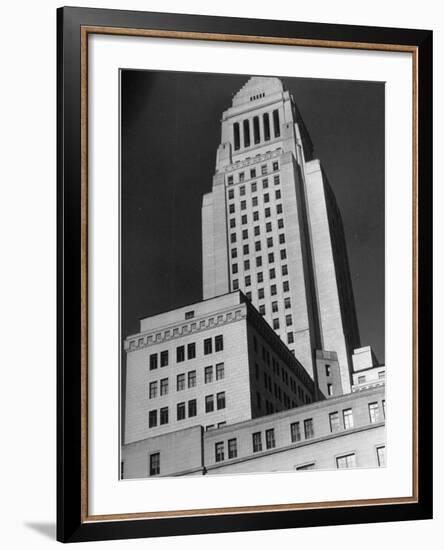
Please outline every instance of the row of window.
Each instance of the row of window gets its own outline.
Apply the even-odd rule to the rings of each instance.
[[[241,225],[248,225],[248,217],[246,213],[241,216]],[[265,225],[266,232],[272,232],[273,228],[272,222],[268,221]],[[260,236],[260,226],[258,225],[253,227],[254,236]],[[284,221],[281,217],[277,221],[277,225],[278,229],[284,228]],[[231,218],[229,222],[230,228],[236,228],[236,218]],[[248,239],[248,229],[242,229],[242,239]]]
[[[258,284],[264,282],[264,275],[263,271],[257,271],[256,276],[257,282]],[[268,274],[270,279],[276,279],[276,268],[270,268]],[[288,276],[288,268],[287,264],[283,264],[281,268],[281,272],[282,276]],[[250,260],[244,260],[243,265],[244,271],[250,271]],[[232,273],[237,275],[239,265],[238,263],[232,263]],[[287,309],[290,307],[292,306],[288,306]]]
[[[260,118],[258,114],[251,119],[252,129],[250,125],[250,119],[246,119],[242,120],[243,148],[249,148],[252,144],[256,145],[263,141],[270,141],[271,137],[270,128],[270,114],[265,112],[262,116],[262,133],[260,129]],[[236,122],[233,125],[233,135],[234,149],[238,151],[241,147],[241,127],[240,123]],[[275,138],[280,137],[280,129],[279,112],[277,109],[272,111],[272,116],[274,135]]]
[[[366,376],[364,375],[359,375],[357,381],[358,384],[362,384],[366,382]],[[378,374],[378,379],[380,380],[385,379],[385,371],[380,371]]]
[[[181,345],[176,348],[176,362],[178,363],[196,358],[196,343],[193,342],[186,345]],[[149,369],[154,370],[158,368],[158,366],[163,367],[168,366],[169,362],[169,351],[167,350],[161,351],[163,352],[150,354],[149,359]],[[213,338],[204,339],[203,344],[203,352],[205,356],[213,353],[213,348],[215,352],[223,351],[224,344],[223,343],[223,335],[217,335],[214,339],[214,349],[213,346]]]
[[[272,248],[274,245],[274,241],[272,236],[268,236],[263,244],[268,248]],[[279,244],[285,244],[286,240],[285,233],[278,234],[278,240]],[[259,241],[255,241],[254,246],[255,251],[257,252],[262,250],[262,243],[259,239]],[[230,233],[230,241],[232,245],[237,242],[237,233]],[[244,255],[249,254],[249,246],[250,245],[246,244],[242,246]],[[242,232],[242,240],[248,239],[248,229],[244,229]]]
[[[225,460],[225,448],[227,451],[227,459],[234,459],[238,457],[238,446],[236,437],[227,440],[226,445],[224,441],[215,442],[215,462],[221,462]],[[357,466],[356,453],[352,452],[336,457],[336,469],[344,469],[354,468]],[[160,475],[160,452],[149,454],[149,476],[155,476]],[[386,449],[385,445],[380,445],[376,447],[376,455],[378,467],[385,467],[386,463]],[[267,450],[275,447],[274,434],[274,430],[270,429],[265,431],[265,441]],[[253,435],[253,450],[256,446],[258,452],[262,450],[262,432],[258,432]],[[310,470],[315,468],[315,462],[309,462],[295,467],[296,471]],[[123,476],[123,462],[122,464],[122,478]]]
[[[176,421],[184,420],[187,417],[195,417],[197,414],[197,399],[192,399],[187,402],[181,402],[176,404]],[[163,407],[158,410],[154,409],[148,412],[148,424],[149,428],[152,428],[169,423],[169,407]],[[215,395],[209,395],[205,396],[205,412],[208,413],[215,411],[215,405],[218,411],[226,407],[226,399],[225,392],[220,392]]]
[[[247,175],[245,171],[241,171],[237,173],[237,182],[242,183],[246,181]],[[260,172],[261,176],[266,176],[269,172],[269,168],[267,164],[262,164],[260,168]],[[254,180],[258,176],[256,168],[251,168],[249,172],[249,179]],[[271,165],[272,172],[275,172],[279,170],[279,165],[278,161],[273,161]],[[234,174],[228,176],[227,181],[229,187],[235,183],[234,178]],[[245,195],[245,187],[243,191],[239,191],[241,195]],[[280,183],[274,180],[276,185]],[[234,190],[233,195],[229,198],[234,198]],[[257,156],[260,157],[260,155]],[[258,182],[252,182],[257,183]]]
[[[181,391],[195,387],[197,384],[197,370],[192,370],[187,373],[181,373],[176,376],[176,391]],[[210,366],[205,367],[204,372],[204,380],[205,384],[211,383],[214,380],[218,381],[224,379],[225,373],[224,363],[219,363],[214,366],[216,367]],[[158,390],[160,390],[159,396],[163,396],[169,393],[169,378],[165,378],[158,381],[153,381],[149,383],[149,399],[158,398]]]
[[[282,281],[282,288],[283,292],[289,292],[290,288],[289,281]],[[265,292],[264,288],[258,288],[258,299],[265,299]],[[270,286],[270,292],[271,296],[277,295],[277,287],[275,283]],[[232,282],[233,290],[239,290],[239,280],[234,278]],[[251,286],[251,276],[247,276],[244,278],[245,286]],[[260,313],[263,315],[265,314],[265,304],[263,307],[259,306]],[[251,294],[246,296],[251,300]]]
[[[269,264],[273,264],[275,261],[275,252],[270,252],[266,255]],[[287,252],[285,248],[279,250],[279,255],[281,260],[287,260]],[[260,255],[255,257],[255,263],[256,267],[262,267],[263,263],[263,259]],[[238,248],[231,248],[231,258],[235,260],[238,256]],[[244,268],[247,272],[250,268],[250,259],[245,259],[244,262]],[[285,265],[285,271],[289,272],[288,269]],[[284,269],[284,266],[281,267]]]
[[[233,215],[236,211],[236,206],[234,202],[229,204],[229,213]],[[253,182],[250,187],[251,193],[256,193],[258,189],[257,182]],[[276,189],[274,193],[276,201],[282,198],[282,194],[280,189]],[[269,185],[268,182],[268,178],[262,180],[262,189],[268,189]],[[239,189],[239,193],[241,197],[246,195],[245,186],[241,186]],[[270,196],[268,192],[263,194],[263,200],[265,203],[270,201]],[[274,185],[279,185],[280,181],[279,174],[273,178]],[[234,190],[230,190],[229,189],[228,197],[230,199],[234,198]],[[242,199],[240,203],[242,205]],[[245,209],[244,207],[240,210]],[[229,192],[233,191],[233,193]]]

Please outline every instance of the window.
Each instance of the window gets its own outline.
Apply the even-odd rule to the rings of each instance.
[[[271,232],[272,230],[272,224],[271,222],[267,222],[266,225],[266,232]]]
[[[204,354],[207,355],[212,353],[212,339],[210,338],[208,338],[204,340]],[[232,282],[234,283],[234,281]],[[234,284],[232,285],[234,286]]]
[[[256,169],[250,169],[250,178],[255,178],[256,176]]]
[[[269,253],[268,256],[268,261],[270,264],[274,263],[274,253]]]
[[[149,411],[149,428],[156,427],[157,425],[157,410],[153,410]]]
[[[273,121],[274,133],[275,137],[279,137],[280,135],[280,130],[279,115],[279,111],[277,110],[273,110]]]
[[[245,210],[246,208],[246,201],[244,200],[242,200],[240,204],[241,210]]]
[[[280,229],[284,227],[284,222],[282,218],[281,218],[279,219],[278,220],[278,228]]]
[[[264,213],[266,218],[270,217],[271,215],[271,211],[269,207],[267,207],[266,209],[265,207]]]
[[[208,413],[214,411],[214,397],[213,395],[209,395],[205,397],[205,412]]]
[[[276,273],[274,268],[273,268],[269,270],[269,277],[270,279],[274,279],[276,277]]]
[[[237,258],[237,249],[232,249],[231,252],[231,256],[233,259]]]
[[[283,290],[284,292],[288,292],[290,290],[289,283],[288,281],[284,281],[283,284]]]
[[[271,285],[270,290],[271,295],[275,295],[277,294],[277,290],[276,285]]]
[[[185,389],[185,374],[178,374],[177,377],[177,385],[176,387],[177,391],[181,391]]]
[[[256,236],[260,235],[260,228],[259,226],[255,226],[254,229],[254,235]]]
[[[196,347],[195,343],[189,343],[187,347],[187,354],[188,360],[192,359],[196,357]]]
[[[191,417],[192,417],[196,416],[197,412],[197,403],[196,399],[191,399],[193,400],[188,401],[188,416]]]
[[[333,433],[340,431],[340,423],[339,414],[337,411],[329,414],[330,427],[330,431]]]
[[[289,344],[294,343],[294,334],[292,332],[288,332],[290,333],[287,333],[287,343]]]
[[[280,252],[280,254],[281,260],[285,260],[287,258],[287,254],[285,249],[282,249]]]
[[[344,428],[346,429],[350,429],[354,427],[353,413],[351,408],[343,410],[343,416]]]
[[[362,376],[358,376],[358,381],[357,379],[358,384],[362,384],[365,383],[366,379],[366,376],[364,375],[360,375]]]
[[[234,204],[230,204],[229,207],[229,213],[231,214],[235,213],[235,206]]]
[[[291,308],[291,299],[288,297],[287,296],[284,300],[284,305],[285,309],[287,309]]]
[[[285,318],[286,320],[286,326],[291,326],[292,324],[292,316],[291,314],[287,314]]]
[[[273,328],[274,330],[278,330],[280,327],[279,319],[278,318],[274,318],[276,319],[273,319]]]
[[[169,411],[168,407],[164,407],[160,409],[160,425],[163,425],[168,423],[169,419]]]
[[[177,404],[177,420],[179,421],[185,419],[185,402],[182,402]]]
[[[232,264],[232,272],[233,274],[237,274],[238,272],[238,264]]]
[[[368,405],[369,411],[370,423],[375,423],[379,421],[379,406],[377,402],[373,402],[375,403],[371,403]]]
[[[233,438],[228,440],[228,457],[229,459],[236,458],[237,456],[237,439]]]
[[[276,161],[272,163],[272,167],[273,171],[275,171],[279,169],[279,165],[277,161]]]
[[[245,176],[244,172],[240,172],[239,175],[239,182],[244,182],[245,178]],[[240,195],[244,195],[245,193],[245,191],[242,192],[242,188],[240,191]]]
[[[386,404],[385,400],[382,400],[382,406],[384,418],[385,418],[386,414]]]
[[[188,372],[188,388],[191,388],[196,386],[196,371],[194,370]]]
[[[230,221],[230,228],[235,228],[236,224],[236,222],[235,218],[231,218]]]
[[[263,189],[267,189],[268,187],[268,178],[264,178],[262,181],[262,185]]]
[[[275,198],[277,199],[281,199],[281,190],[279,189],[275,191]],[[278,222],[278,227],[281,228],[283,227],[283,219],[279,220],[280,224]]]
[[[259,312],[261,315],[265,315],[266,311],[265,309],[265,305],[263,304],[262,303],[259,307]]]
[[[239,191],[240,196],[245,196],[246,192],[245,191],[245,186],[240,186]],[[239,174],[239,181],[244,181],[244,174],[243,172]]]
[[[169,359],[169,355],[168,350],[164,350],[166,351],[162,351],[160,355],[160,366],[163,367],[168,366]]]
[[[220,363],[216,365],[216,380],[220,380],[224,378],[224,363]]]
[[[239,280],[235,279],[233,281],[233,290],[238,290],[239,286],[238,281]]]
[[[152,381],[149,385],[149,397],[150,399],[158,397],[157,396],[157,381],[153,382]]]
[[[248,255],[249,253],[249,245],[247,244],[246,243],[243,247],[243,253],[244,255]]]
[[[380,446],[376,448],[377,454],[378,465],[379,467],[383,467],[386,465],[385,456],[385,446]]]
[[[236,234],[234,233],[233,232],[230,236],[230,241],[231,243],[235,243],[236,241]]]
[[[261,267],[262,265],[262,257],[258,256],[257,258],[256,256],[256,265],[257,267]]]
[[[257,281],[258,283],[262,283],[263,281],[263,274],[262,272],[258,272],[257,275]]]
[[[246,271],[250,270],[250,260],[245,260],[244,263],[244,270]]]
[[[261,250],[261,243],[260,241],[256,241],[255,244],[255,251],[257,252]]]
[[[274,183],[275,185],[279,185],[280,183],[280,179],[279,175],[275,175],[277,176],[274,176]]]
[[[265,142],[270,140],[270,128],[269,115],[268,113],[264,113],[263,117],[264,137]]]
[[[215,337],[215,351],[218,352],[223,350],[223,336],[221,335],[219,335]]]
[[[150,454],[149,461],[149,475],[151,476],[155,476],[160,474],[160,453],[158,452],[156,453]]]
[[[150,369],[151,370],[157,369],[158,365],[158,358],[157,354],[151,354],[149,359]]]
[[[258,199],[257,197],[253,197],[252,200],[252,205],[253,207],[257,207],[258,205]]]
[[[234,181],[233,179],[233,175],[229,175],[231,176],[228,176],[227,181],[228,185],[232,185]],[[229,198],[234,198],[234,191],[230,190],[229,193]],[[231,193],[231,197],[230,195]]]
[[[247,293],[245,294],[249,301],[250,299],[250,302],[252,298],[252,294],[251,291],[247,291],[249,292],[245,292]]]
[[[226,405],[225,392],[221,392],[217,393],[217,409],[224,409]]]
[[[251,276],[249,275],[245,277],[245,286],[248,287],[246,286],[251,286]]]
[[[327,383],[327,392],[328,396],[332,396],[333,394],[333,384],[329,383]]]
[[[258,297],[259,299],[263,299],[264,297],[264,290],[265,289],[262,288],[258,289]]]
[[[264,203],[268,203],[269,201],[269,194],[267,193],[265,193],[263,197]]]
[[[278,310],[278,303],[277,301],[273,301],[272,304],[272,312],[277,312]]]
[[[205,383],[211,383],[213,380],[213,367],[211,366],[207,366],[209,367],[205,367],[204,374],[205,379]]]
[[[262,175],[266,175],[268,170],[267,169],[267,165],[262,165],[261,168],[261,173]]]
[[[164,378],[166,379],[161,379],[160,384],[160,395],[167,395],[168,393],[168,378]]]
[[[253,221],[258,221],[259,219],[259,213],[258,211],[254,211],[253,214]]]
[[[249,120],[247,119],[246,118],[243,122],[244,143],[245,148],[250,146],[250,131]]]
[[[220,462],[224,460],[224,443],[222,442],[216,442],[215,445],[215,460],[216,462]]]
[[[232,189],[230,189],[228,193],[228,198],[230,199],[234,199],[234,190]],[[228,180],[228,184],[231,185],[233,183],[233,179],[232,176],[229,176]],[[231,178],[231,182],[230,180]]]
[[[304,428],[305,438],[307,439],[312,438],[314,437],[313,420],[311,419],[307,419],[305,420],[304,421]]]
[[[277,204],[276,208],[277,214],[282,214],[283,210],[282,208],[282,204]]]
[[[176,348],[176,362],[183,362],[185,359],[185,348],[184,346],[180,346]]]
[[[234,149],[237,150],[240,148],[240,132],[239,125],[236,121],[233,126],[233,133],[234,145]]]
[[[253,452],[258,452],[262,451],[262,447],[261,432],[257,432],[252,434],[253,446]]]
[[[299,422],[295,422],[290,425],[291,441],[293,442],[297,442],[301,440],[300,424]]]
[[[275,446],[275,438],[274,429],[267,429],[265,433],[266,444],[266,448],[269,449],[274,448]]]
[[[280,234],[279,237],[279,242],[280,244],[284,244],[285,242],[285,236],[284,234]]]
[[[272,237],[268,237],[267,240],[267,245],[268,247],[272,247],[273,245],[273,239]]]
[[[245,214],[241,216],[241,223],[244,224],[242,225],[247,224],[248,219],[246,214]]]
[[[339,457],[336,458],[336,464],[338,469],[341,469],[352,468],[356,467],[356,458],[355,453],[350,453],[350,454]]]

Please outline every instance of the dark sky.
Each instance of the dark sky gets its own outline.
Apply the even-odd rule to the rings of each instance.
[[[123,70],[121,79],[122,123],[122,336],[139,332],[139,318],[200,300],[202,296],[201,255],[201,196],[211,189],[217,148],[220,142],[220,121],[222,112],[230,106],[232,97],[250,76],[192,73],[158,72]],[[372,345],[379,360],[384,362],[384,83],[315,79],[282,78],[284,85],[293,95],[314,143],[315,157],[321,160],[336,197],[343,218],[362,345]]]

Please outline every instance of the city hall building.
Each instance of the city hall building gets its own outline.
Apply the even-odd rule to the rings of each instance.
[[[125,479],[151,476],[192,475],[353,467],[376,467],[385,465],[385,366],[379,364],[370,347],[361,347],[342,221],[335,198],[319,160],[313,157],[313,146],[298,109],[278,78],[252,77],[234,97],[230,108],[222,114],[221,142],[218,151],[211,191],[203,196],[202,209],[203,301],[140,320],[140,332],[125,339],[126,369],[121,477]]]

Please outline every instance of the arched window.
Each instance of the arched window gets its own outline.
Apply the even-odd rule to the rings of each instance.
[[[269,117],[268,113],[264,113],[263,117],[264,131],[264,137],[265,141],[266,141],[270,140],[270,130]]]
[[[249,120],[247,119],[246,118],[243,122],[244,142],[244,147],[249,147],[250,145],[250,131]]]
[[[259,121],[259,117],[257,116],[256,115],[253,119],[253,127],[254,139],[254,143],[257,144],[260,142],[260,138]]]
[[[233,126],[234,147],[235,150],[238,150],[240,147],[240,136],[239,125],[236,121]]]
[[[280,135],[280,127],[279,116],[279,112],[278,110],[274,110],[273,113],[273,119],[274,133],[275,137],[279,137]]]

